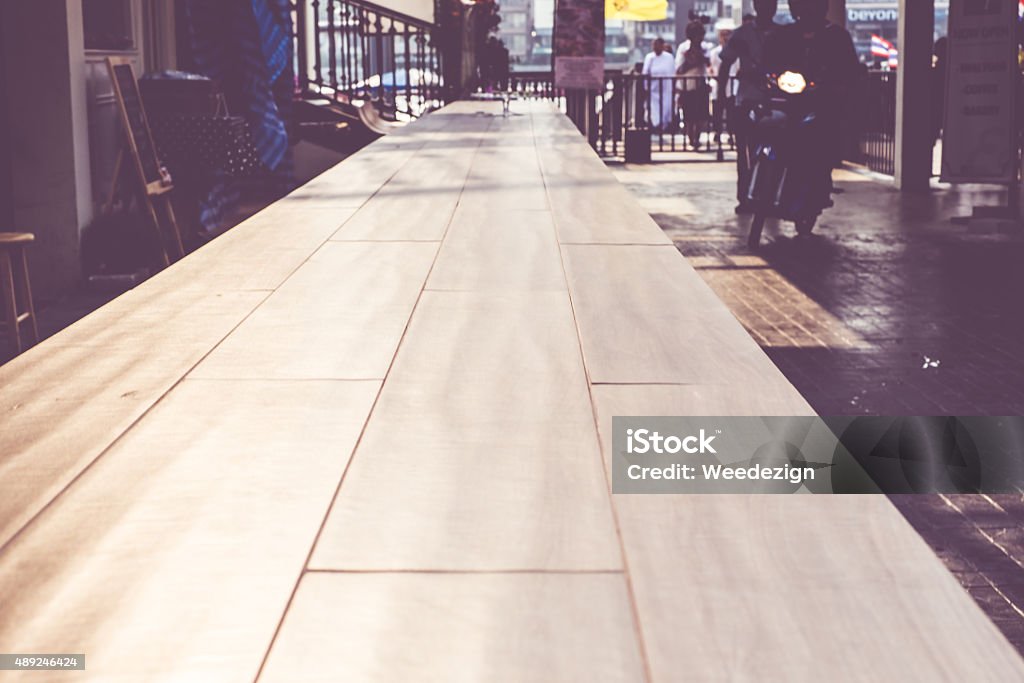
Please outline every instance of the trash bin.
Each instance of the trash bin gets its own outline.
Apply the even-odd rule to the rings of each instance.
[[[625,147],[624,151],[626,163],[637,163],[639,164],[651,162],[651,141],[649,129],[643,128],[641,129],[627,129],[625,132]]]

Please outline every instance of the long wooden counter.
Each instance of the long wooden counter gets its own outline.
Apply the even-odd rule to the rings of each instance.
[[[460,102],[378,141],[192,255],[0,369],[0,652],[86,653],[86,671],[44,675],[47,681],[329,681],[1024,680],[1022,660],[884,497],[610,496],[606,461],[613,415],[811,414],[808,406],[563,116],[544,105],[515,102],[507,118],[496,103]]]

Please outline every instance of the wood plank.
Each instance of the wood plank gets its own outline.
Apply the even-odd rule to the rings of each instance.
[[[336,240],[441,240],[444,234],[463,189],[476,149],[474,144],[466,144],[452,148],[444,146],[444,142],[433,142],[422,149],[391,178],[332,238]],[[463,142],[473,143],[487,126],[479,121],[469,121]]]
[[[200,288],[209,292],[253,291],[271,291],[276,289],[310,257],[315,249],[274,246],[263,247],[248,243],[244,249],[218,245],[206,252],[192,254],[192,258],[179,261],[180,267],[173,272],[161,273],[143,284],[153,288],[161,287],[180,294],[188,288]],[[211,244],[204,248],[216,246]]]
[[[4,482],[0,505],[0,547],[5,543],[142,415],[259,304],[265,295],[258,293],[238,293],[220,296],[214,295],[179,309],[162,308],[162,316],[151,310],[130,317],[133,306],[108,306],[0,368],[0,479]]]
[[[548,210],[548,199],[538,161],[530,117],[522,115],[503,117],[499,115],[491,118],[491,126],[475,157],[460,204],[472,208],[499,213],[512,210]]]
[[[353,208],[321,208],[305,207],[283,208],[277,203],[258,213],[142,284],[140,289],[161,288],[181,292],[189,288],[201,288],[205,291],[271,290],[278,287],[356,212]]]
[[[694,680],[821,680],[822,672],[835,681],[894,680],[1022,680],[1024,662],[884,496],[754,496],[616,495],[614,500],[653,680],[675,680],[681,670]],[[604,454],[611,453],[611,417],[615,415],[670,415],[813,414],[789,385],[756,385],[739,391],[723,388],[666,386],[600,386],[593,389]]]
[[[611,174],[594,152],[582,140],[577,130],[560,114],[533,112],[537,138],[537,151],[544,176],[551,208],[560,242],[564,244],[639,244],[668,245],[671,241],[624,187]]]
[[[464,99],[449,103],[442,109],[436,113],[449,116],[456,115],[477,115],[496,116],[501,114],[502,106],[499,101],[491,101],[476,99]],[[526,103],[518,100],[518,102],[513,102],[513,106],[519,106]]]
[[[551,209],[560,242],[564,244],[619,244],[670,245],[671,241],[649,215],[640,208],[621,185],[608,183],[605,179],[588,179],[577,176],[570,182],[566,181],[568,169],[559,167],[572,162],[567,159],[559,159],[557,163],[549,160],[557,157],[558,151],[547,150],[541,156],[544,166]]]
[[[603,570],[620,568],[620,557],[574,325],[566,292],[491,295],[426,291],[421,300],[310,564],[315,568],[504,570],[513,569]]]
[[[252,681],[285,608],[378,388],[378,382],[234,382],[189,380],[180,385],[0,556],[1,642],[13,652],[58,651],[86,653],[89,680],[109,682],[167,681]]]
[[[209,290],[275,289],[356,212],[353,208],[293,206],[278,202],[258,213],[169,268],[144,283],[143,287],[168,287],[180,291],[187,287],[196,286]]]
[[[217,378],[335,379],[382,379],[385,375],[438,249],[437,243],[394,242],[329,242],[312,256],[193,372],[194,377]]]
[[[566,285],[550,213],[543,211],[512,211],[496,212],[462,205],[456,212],[427,285],[427,289],[487,292],[566,290]]]
[[[97,361],[113,355],[143,357],[146,365],[155,365],[156,359],[190,348],[207,352],[262,303],[269,293],[262,291],[231,291],[206,293],[196,288],[177,290],[142,286],[128,292],[86,316],[47,340],[47,347],[82,346],[96,349]],[[146,349],[147,353],[141,355],[138,349]]]
[[[260,249],[275,247],[315,250],[357,212],[357,208],[298,203],[291,203],[282,200],[271,205],[247,219],[195,253],[200,254],[208,247],[216,245],[229,246],[237,250]]]
[[[406,138],[396,142],[386,138],[347,158],[291,193],[281,200],[286,206],[309,206],[329,208],[344,207],[359,208],[421,148],[426,141]]]
[[[683,257],[673,247],[585,245],[568,245],[563,247],[567,275],[590,378],[593,383],[657,383],[747,385],[756,378],[784,384],[788,382]]]
[[[631,622],[627,595],[621,575],[561,575],[317,574],[305,574],[259,683],[338,681],[419,681],[456,682],[585,681],[630,682],[643,680],[643,670]]]
[[[435,136],[444,140],[443,131],[458,121],[458,117],[447,115],[435,116],[431,115],[418,120],[410,125],[399,128],[352,155],[294,191],[278,202],[286,207],[309,206],[320,206],[329,208],[348,207],[359,208],[371,197],[425,145]]]

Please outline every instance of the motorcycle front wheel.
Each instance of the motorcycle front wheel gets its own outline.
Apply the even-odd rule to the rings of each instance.
[[[748,236],[748,248],[754,252],[759,248],[762,233],[767,216],[763,210],[757,210],[754,215]]]

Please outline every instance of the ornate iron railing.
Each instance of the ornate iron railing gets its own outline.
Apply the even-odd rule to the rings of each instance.
[[[297,88],[299,92],[357,105],[370,101],[385,118],[396,120],[410,120],[442,105],[444,98],[440,52],[437,46],[437,26],[362,0],[299,0],[295,6]]]

